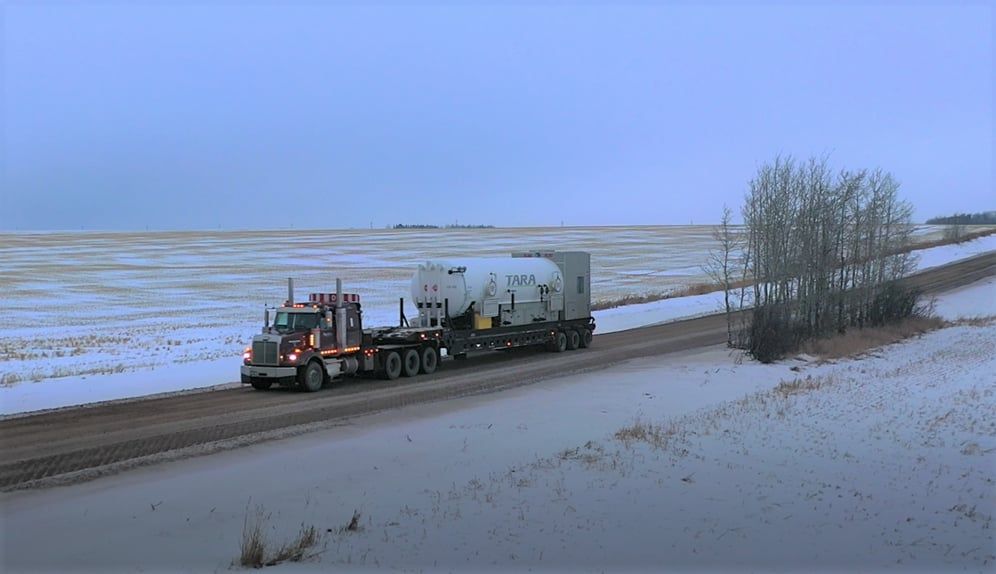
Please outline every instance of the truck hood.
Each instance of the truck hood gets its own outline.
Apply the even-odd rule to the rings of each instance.
[[[256,334],[253,338],[253,342],[273,342],[279,345],[298,346],[304,341],[310,331],[297,331],[280,334],[276,332]]]

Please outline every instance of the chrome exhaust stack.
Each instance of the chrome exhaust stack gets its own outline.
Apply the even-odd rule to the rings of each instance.
[[[293,305],[294,301],[294,293],[293,278],[288,278],[288,296],[286,305],[289,306]]]
[[[342,280],[338,277],[336,280],[336,308],[335,312],[336,336],[336,348],[341,354],[346,347],[346,309],[343,301]]]

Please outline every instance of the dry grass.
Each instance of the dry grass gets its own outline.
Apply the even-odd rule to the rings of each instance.
[[[85,353],[108,349],[127,348],[133,344],[131,336],[85,335],[81,336],[51,337],[47,338],[11,339],[0,342],[0,361],[7,360],[28,360],[68,356],[77,356]]]
[[[826,384],[830,383],[834,380],[829,377],[819,377],[815,378],[808,376],[804,379],[797,378],[791,381],[781,381],[772,391],[773,394],[778,395],[784,398],[793,395],[820,389]]]
[[[996,315],[989,315],[987,316],[979,316],[963,318],[948,322],[949,325],[954,326],[971,326],[980,327],[993,325],[996,321]]]
[[[321,536],[316,526],[302,524],[298,535],[292,540],[278,547],[276,551],[271,554],[268,550],[269,546],[264,533],[264,527],[270,516],[260,505],[251,510],[247,507],[243,527],[238,564],[245,568],[261,568],[265,566],[272,566],[286,562],[299,562],[312,556],[309,551],[319,543]]]
[[[642,294],[638,295],[628,295],[620,298],[596,301],[592,305],[592,311],[609,309],[629,305],[645,303],[681,297],[700,295],[722,290],[723,286],[719,283],[694,283],[681,288],[667,292]],[[748,281],[731,282],[731,291],[749,285]]]
[[[21,378],[18,374],[14,373],[2,373],[0,376],[0,387],[7,387],[12,386],[20,382]]]
[[[361,529],[359,523],[361,516],[360,510],[355,510],[349,522],[343,529],[345,531],[355,532]]]
[[[826,359],[835,359],[858,354],[869,350],[916,336],[946,326],[946,322],[936,317],[913,317],[895,324],[877,327],[849,329],[846,333],[808,341],[801,345],[800,352]]]
[[[571,449],[566,449],[557,454],[557,458],[561,460],[568,460],[581,461],[585,466],[593,467],[602,461],[605,456],[605,449],[599,444],[593,441],[588,441],[582,446]]]
[[[990,228],[963,234],[955,239],[950,237],[914,243],[909,250],[916,250],[929,248],[953,244],[959,244],[990,235],[996,234],[996,228]]]
[[[286,562],[300,562],[309,556],[309,550],[318,544],[320,537],[319,533],[315,526],[302,524],[298,535],[294,540],[281,546],[273,556],[264,565],[270,566]]]
[[[257,506],[251,513],[247,507],[240,546],[239,564],[243,567],[260,568],[265,564],[266,550],[266,542],[263,530],[265,523],[269,517],[261,506]]]
[[[636,420],[633,424],[619,429],[614,435],[616,439],[625,442],[645,442],[657,449],[666,449],[671,439],[678,434],[678,424],[672,421],[656,424]]]

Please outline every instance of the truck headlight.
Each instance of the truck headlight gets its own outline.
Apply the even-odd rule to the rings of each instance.
[[[295,353],[291,353],[287,355],[287,360],[290,362],[295,362],[299,356]]]

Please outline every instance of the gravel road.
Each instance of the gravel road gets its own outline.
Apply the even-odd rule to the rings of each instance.
[[[114,402],[95,406],[74,407],[32,415],[0,418],[0,490],[40,487],[88,479],[139,464],[199,454],[302,432],[313,426],[337,424],[348,418],[407,405],[495,391],[567,374],[600,369],[633,358],[677,352],[725,342],[725,321],[722,315],[711,316],[595,336],[592,348],[556,354],[531,349],[491,353],[460,362],[446,361],[436,375],[390,381],[360,379],[343,381],[314,394],[283,390],[258,392],[247,387]],[[908,278],[929,294],[965,285],[996,273],[996,252],[992,252],[926,271]]]

